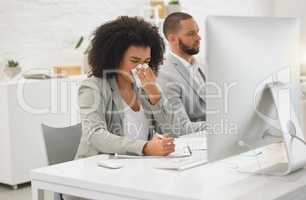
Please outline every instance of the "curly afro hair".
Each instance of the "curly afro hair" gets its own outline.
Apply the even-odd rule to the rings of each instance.
[[[158,31],[158,28],[147,22],[141,18],[135,17],[121,16],[114,20],[106,23],[97,28],[92,39],[88,57],[89,64],[91,67],[91,75],[102,78],[105,71],[114,71],[118,68],[120,64],[124,54],[130,46],[149,47],[151,48],[151,60],[149,65],[153,70],[156,74],[158,72],[158,68],[163,62],[163,57],[165,49],[164,42]],[[107,77],[115,75],[117,73],[111,73],[107,72]]]

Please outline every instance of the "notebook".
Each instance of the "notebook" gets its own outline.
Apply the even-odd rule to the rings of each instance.
[[[180,147],[176,148],[175,152],[172,153],[167,156],[142,156],[130,155],[114,154],[109,156],[110,159],[140,159],[157,158],[184,158],[192,156],[192,152],[189,146],[183,146],[185,147]]]

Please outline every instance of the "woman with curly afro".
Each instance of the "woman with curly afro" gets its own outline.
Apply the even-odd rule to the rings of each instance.
[[[132,17],[122,16],[114,20],[106,23],[97,28],[92,39],[88,58],[91,69],[89,78],[83,81],[79,89],[78,97],[82,123],[82,136],[76,158],[86,157],[102,153],[119,154],[167,156],[176,149],[171,135],[176,134],[173,124],[175,119],[174,115],[167,106],[167,101],[163,96],[159,88],[155,83],[155,80],[159,65],[163,63],[163,56],[165,49],[164,43],[156,27],[138,17]],[[141,86],[137,88],[131,70],[136,69],[136,74],[140,80]],[[147,64],[149,67],[145,68],[135,68],[139,65]],[[156,132],[161,135],[156,136]]]

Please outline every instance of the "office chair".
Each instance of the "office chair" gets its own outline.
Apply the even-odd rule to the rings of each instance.
[[[41,125],[45,144],[48,163],[50,165],[56,164],[73,160],[77,151],[82,133],[82,128],[80,123],[73,126],[58,128],[48,126],[44,124]],[[62,194],[54,193],[54,200],[63,200]]]

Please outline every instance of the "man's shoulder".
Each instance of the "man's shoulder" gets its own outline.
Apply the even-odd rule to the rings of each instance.
[[[178,71],[176,70],[174,64],[168,63],[164,63],[159,69],[159,71],[157,77],[157,78],[161,78],[174,79],[179,75]]]
[[[166,57],[163,64],[160,68],[159,71],[162,73],[166,73],[166,74],[170,72],[171,74],[176,73],[177,73],[176,67],[177,63],[177,61],[176,63],[173,57],[170,56],[172,55],[169,55],[167,56]]]
[[[182,82],[182,78],[180,73],[171,67],[167,66],[163,66],[165,67],[161,70],[159,72],[156,80],[158,84],[162,87],[166,87],[164,86],[167,85],[171,84],[173,88],[174,85],[179,85],[176,83],[180,83]]]

